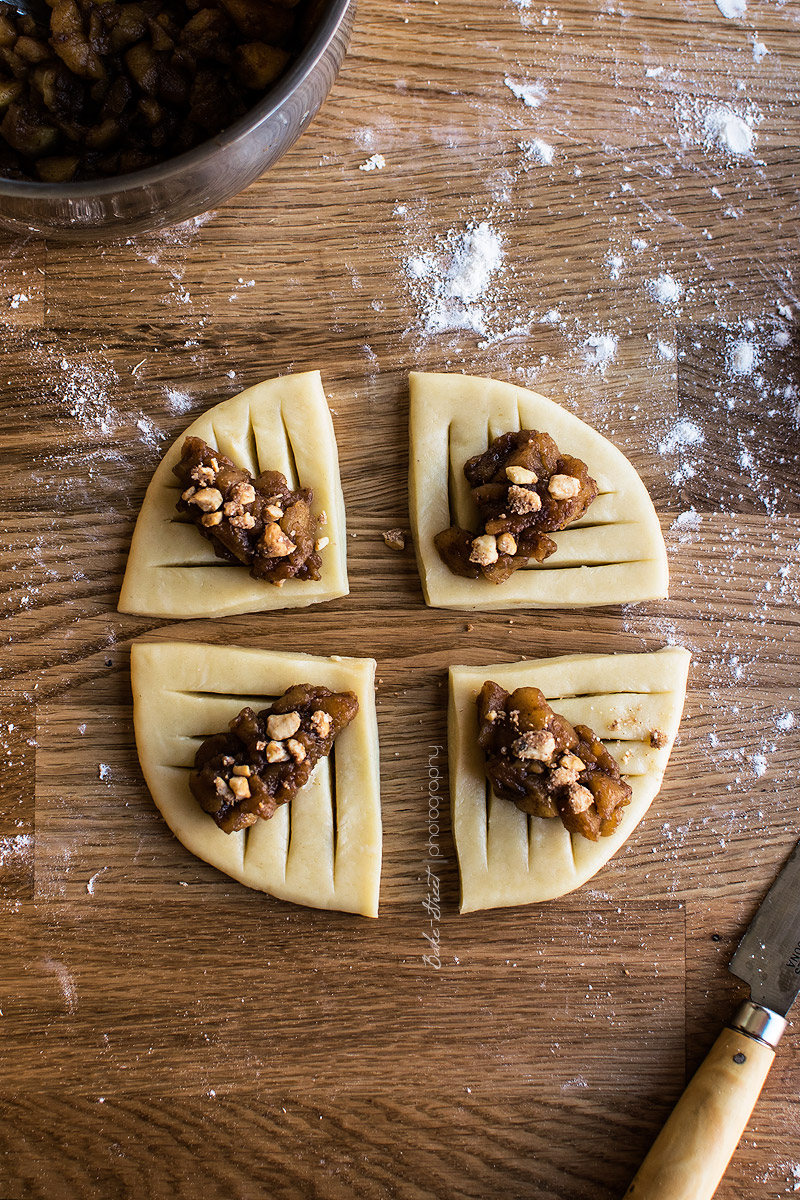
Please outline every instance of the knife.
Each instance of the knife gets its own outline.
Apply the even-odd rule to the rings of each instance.
[[[731,959],[728,970],[750,985],[751,999],[742,1003],[693,1077],[626,1192],[624,1200],[711,1200],[751,1115],[773,1061],[776,1048],[786,1026],[786,1017],[800,990],[800,840],[765,897]]]

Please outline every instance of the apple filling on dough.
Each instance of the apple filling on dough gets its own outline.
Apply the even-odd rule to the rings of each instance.
[[[587,725],[573,725],[549,706],[542,692],[537,687],[520,687],[510,694],[493,681],[486,681],[478,696],[478,743],[486,755],[485,772],[495,794],[514,803],[523,812],[539,818],[559,818],[567,830],[594,841],[612,834],[622,820],[624,807],[630,803],[632,788],[622,780],[619,765],[593,731]]]
[[[359,710],[358,699],[353,692],[335,693],[324,687],[299,684],[291,687],[268,708],[258,713],[246,706],[229,724],[229,733],[221,733],[208,738],[197,750],[194,769],[189,777],[189,788],[203,810],[209,813],[224,833],[234,833],[253,825],[260,819],[270,819],[280,805],[288,803],[308,781],[319,760],[329,754],[336,737],[353,719]]]
[[[434,543],[442,560],[453,574],[472,579],[482,577],[499,585],[531,560],[542,562],[557,551],[556,541],[546,535],[563,529],[583,516],[598,494],[597,484],[590,476],[584,462],[560,451],[554,440],[548,434],[534,430],[520,430],[495,437],[484,453],[471,457],[464,465],[463,470],[479,515],[480,529],[477,533],[452,525],[435,536]]]
[[[173,469],[183,488],[176,506],[179,512],[190,516],[199,532],[211,542],[217,556],[231,562],[247,565],[253,578],[266,580],[280,587],[289,578],[319,580],[321,563],[319,551],[322,547],[317,535],[321,518],[312,514],[313,491],[307,487],[292,491],[281,471],[264,470],[256,478],[198,437],[186,437],[181,457]]]

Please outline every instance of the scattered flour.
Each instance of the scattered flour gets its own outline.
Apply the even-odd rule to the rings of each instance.
[[[704,131],[707,144],[712,144],[725,153],[739,157],[747,156],[752,153],[755,134],[751,122],[744,116],[739,115],[726,105],[712,107],[706,114],[704,120]]]
[[[672,304],[678,301],[684,292],[680,283],[668,273],[662,273],[656,279],[648,280],[647,289],[654,300],[660,304]]]
[[[383,155],[379,153],[376,153],[359,166],[359,170],[365,172],[371,172],[375,170],[381,170],[386,166],[386,161]]]
[[[104,763],[100,763],[98,766],[98,777],[101,781],[108,782],[112,777],[112,772],[110,767]]]
[[[775,725],[779,732],[788,732],[796,726],[796,718],[794,712],[785,709],[775,720]]]
[[[519,80],[507,75],[504,80],[506,86],[516,98],[521,100],[526,106],[534,109],[539,108],[548,95],[546,89],[541,83]]]
[[[404,268],[421,308],[425,332],[430,335],[453,330],[468,330],[485,337],[488,329],[486,308],[493,279],[504,262],[503,238],[487,221],[469,223],[462,232],[451,229],[433,250],[414,255],[405,259]]]
[[[88,894],[93,895],[95,890],[95,885],[98,878],[109,868],[103,867],[91,876],[86,885],[86,890]]]
[[[608,364],[613,361],[616,356],[618,345],[618,339],[616,335],[608,333],[596,333],[586,338],[583,343],[583,354],[587,363],[603,372]]]
[[[676,532],[680,543],[691,543],[696,540],[694,535],[699,531],[702,519],[701,515],[693,507],[677,515],[670,528],[670,532]]]
[[[30,862],[34,844],[32,834],[21,834],[0,838],[0,867],[10,862]]]
[[[741,19],[745,17],[747,10],[747,0],[715,0],[716,5],[724,17],[728,19]]]
[[[664,455],[673,454],[687,447],[694,447],[702,445],[705,440],[705,436],[701,428],[693,422],[687,419],[680,419],[672,428],[663,440],[659,442],[657,447],[659,454]]]
[[[55,974],[61,990],[67,1012],[71,1014],[77,1010],[77,990],[72,975],[62,961],[45,958],[43,965]]]
[[[625,265],[624,260],[619,254],[611,254],[607,257],[606,262],[609,268],[609,278],[613,281],[619,280],[622,269]]]
[[[555,152],[553,147],[539,138],[518,143],[520,150],[523,152],[526,162],[538,165],[551,165],[553,161]]]
[[[170,411],[175,414],[183,414],[191,409],[193,402],[189,394],[173,388],[167,388],[165,394],[167,405]]]
[[[764,42],[758,41],[753,42],[753,59],[757,64],[762,62],[765,57],[770,53]]]
[[[746,339],[738,339],[731,345],[728,357],[728,367],[732,375],[743,376],[749,376],[757,366],[760,358],[758,346],[754,343]]]

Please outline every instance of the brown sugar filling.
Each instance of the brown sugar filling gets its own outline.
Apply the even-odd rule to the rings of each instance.
[[[283,473],[265,470],[255,478],[198,437],[186,437],[181,458],[173,470],[183,489],[176,509],[190,517],[201,534],[211,542],[217,556],[231,562],[249,566],[253,578],[266,580],[280,587],[287,579],[320,580],[321,551],[328,540],[318,537],[319,526],[325,522],[325,516],[312,514],[313,491],[306,488],[291,490]]]
[[[505,433],[494,439],[487,451],[468,460],[463,468],[478,510],[480,527],[477,533],[453,525],[435,535],[434,542],[441,559],[453,574],[472,579],[483,577],[496,584],[502,583],[531,560],[541,562],[555,552],[557,545],[548,534],[561,530],[583,516],[598,494],[597,485],[581,460],[562,453],[549,434],[533,430]]]
[[[565,718],[551,709],[541,691],[534,687],[521,687],[510,694],[497,684],[487,680],[478,695],[478,743],[485,753],[485,773],[497,796],[511,801],[523,812],[542,818],[560,818],[566,829],[593,841],[613,833],[622,820],[624,807],[631,801],[631,787],[622,780],[619,765],[593,731],[585,725],[572,726]]]
[[[268,708],[258,713],[246,706],[230,723],[229,732],[209,737],[198,749],[189,782],[191,792],[202,808],[212,815],[219,828],[228,833],[239,831],[262,819],[269,819],[278,807],[289,802],[308,781],[317,763],[331,751],[335,738],[355,717],[359,707],[356,695],[351,692],[335,693],[324,687],[298,683],[290,688]]]

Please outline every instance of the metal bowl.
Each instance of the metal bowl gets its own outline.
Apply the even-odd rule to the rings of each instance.
[[[0,225],[17,232],[66,241],[122,238],[181,222],[209,210],[242,191],[285,153],[310,123],[333,85],[347,47],[354,18],[356,0],[331,0],[324,6],[312,36],[288,71],[250,112],[226,130],[188,152],[147,169],[115,177],[74,184],[50,184],[0,178]]]

